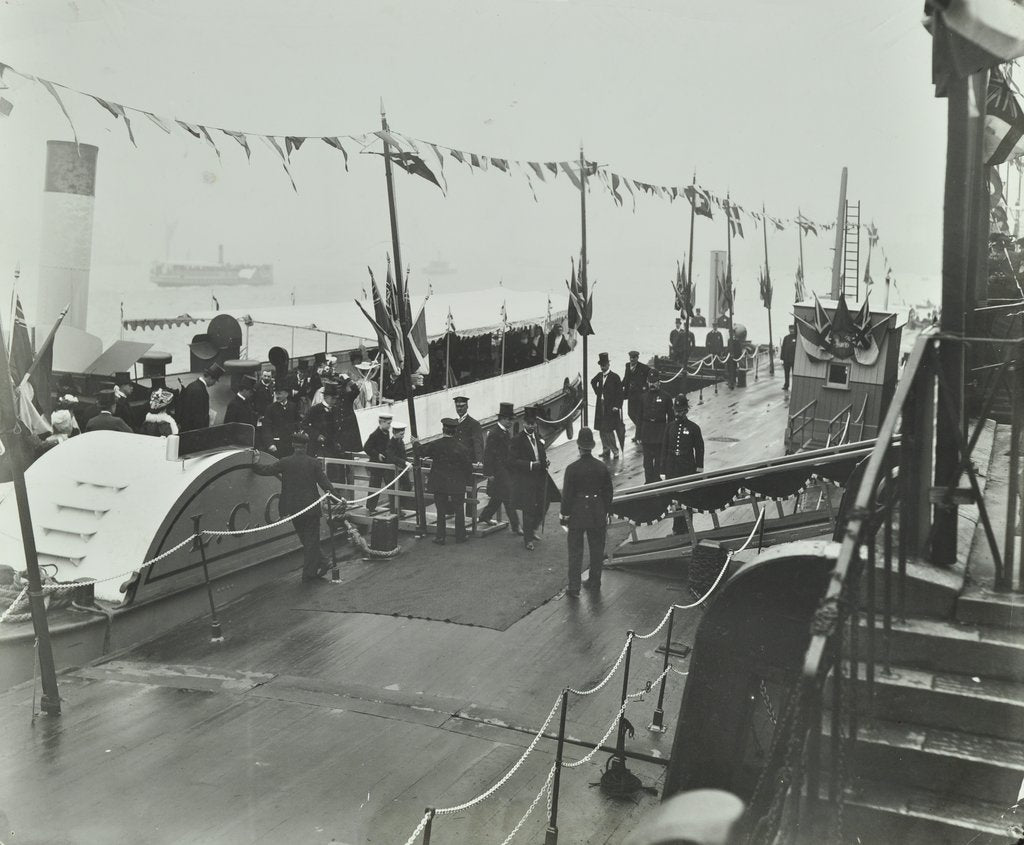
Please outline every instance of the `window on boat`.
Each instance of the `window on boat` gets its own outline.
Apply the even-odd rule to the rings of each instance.
[[[839,363],[828,363],[826,379],[826,386],[836,388],[845,389],[849,389],[849,373],[850,369],[849,364]]]

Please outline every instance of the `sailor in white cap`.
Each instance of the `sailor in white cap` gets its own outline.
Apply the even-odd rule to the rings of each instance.
[[[363,450],[367,455],[370,461],[376,463],[387,463],[387,454],[392,418],[391,413],[381,413],[378,418],[378,428],[371,433],[363,445]],[[370,467],[368,485],[373,490],[379,489],[385,482],[385,478],[391,474],[382,469]],[[379,495],[373,494],[367,501],[367,511],[372,514],[377,510]]]
[[[394,465],[396,474],[407,468],[408,461],[404,439],[406,429],[405,425],[396,421],[391,426],[391,436],[387,445],[386,460]],[[396,494],[392,495],[392,511],[398,514],[399,518],[403,517],[402,502],[402,497]],[[394,489],[402,491],[411,491],[410,478],[408,474],[401,477],[396,484]],[[395,476],[391,474],[388,480],[392,480]]]

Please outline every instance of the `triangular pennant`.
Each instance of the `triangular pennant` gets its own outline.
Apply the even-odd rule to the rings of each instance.
[[[246,135],[244,133],[235,131],[220,129],[221,132],[235,139],[242,147],[246,151],[247,160],[251,160],[251,152]]]
[[[344,160],[345,171],[348,172],[348,153],[342,144],[339,138],[334,136],[323,136],[322,140],[330,146],[338,150],[342,153]]]
[[[537,176],[542,182],[547,181],[541,164],[534,162],[527,162],[529,167]]]
[[[121,118],[123,119],[131,141],[133,145],[137,147],[134,137],[129,118],[123,106],[117,103],[109,102],[102,99],[92,94],[93,99],[116,118]]]
[[[57,102],[72,129],[73,136],[77,146],[78,142],[77,133],[69,113],[66,108],[53,83],[47,80],[35,77],[37,81],[44,86]]]
[[[149,112],[142,112],[152,123],[168,134],[170,134],[172,130],[171,126],[163,119]]]
[[[561,162],[560,167],[562,170],[568,177],[577,190],[582,190],[582,182],[573,169],[569,162]]]
[[[220,151],[206,127],[200,125],[198,128],[201,134],[201,136],[209,145],[213,149],[219,160],[221,159]]]
[[[285,141],[285,150],[289,159],[292,152],[298,150],[306,140],[306,137],[292,136],[286,136]]]
[[[547,162],[543,164],[549,171],[557,177],[559,166],[558,162]]]
[[[176,118],[176,123],[197,139],[202,139],[202,134],[199,127],[188,123]]]
[[[297,187],[288,165],[288,159],[284,151],[277,140],[272,136],[258,136],[263,140],[265,144],[275,151],[281,159],[283,169],[288,177],[293,188],[297,193]]]

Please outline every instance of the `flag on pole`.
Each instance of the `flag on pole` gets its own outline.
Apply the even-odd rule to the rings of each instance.
[[[802,264],[798,262],[795,278],[795,300],[799,302],[805,299],[807,295],[805,286],[803,269]]]
[[[425,322],[425,301],[419,311],[408,334],[409,349],[416,360],[415,368],[410,371],[414,373],[429,374],[430,370],[429,359],[429,345]]]
[[[547,308],[545,326],[549,326],[553,323],[553,319],[551,298],[548,294],[547,301]]]
[[[710,200],[706,191],[691,185],[683,188],[683,193],[691,204],[696,214],[713,219]]]
[[[870,273],[871,249],[869,248],[867,259],[866,261],[863,282],[866,293],[868,288],[874,283]]]
[[[718,311],[720,315],[724,315],[728,313],[732,310],[732,293],[731,274],[724,277],[719,273],[716,280],[717,287],[718,307]]]
[[[986,165],[992,166],[1004,163],[1024,154],[1024,109],[1010,87],[1006,78],[998,67],[991,67],[990,72],[986,100],[986,115],[984,127],[983,150]]]
[[[454,323],[453,317],[450,307],[447,315],[446,322],[445,333],[456,333],[456,327]]]
[[[55,336],[63,320],[70,308],[70,302],[60,314],[41,345],[28,371],[25,382],[31,385],[36,405],[42,412],[47,413],[51,412],[51,394],[53,347]]]
[[[402,343],[398,342],[400,338],[399,333],[380,293],[371,270],[370,270],[371,288],[371,294],[374,310],[375,325],[379,325],[383,333],[383,338],[378,338],[379,343],[392,364],[396,373],[400,372],[403,361]]]
[[[767,266],[762,274],[760,274],[759,282],[760,290],[760,296],[765,308],[770,309],[772,305],[772,300],[773,290],[769,272]]]
[[[570,279],[567,283],[569,293],[568,312],[568,326],[570,331],[577,329],[581,321],[582,310],[580,306],[581,292],[575,269],[574,259],[571,257],[571,275]]]
[[[400,371],[400,365],[395,356],[391,341],[385,330],[369,313],[357,299],[355,301],[358,307],[373,327],[377,336],[379,349],[385,357],[395,373]]]
[[[396,283],[391,267],[390,256],[387,256],[387,267],[385,287],[385,307],[387,314],[392,322],[397,323],[399,318]]]
[[[817,229],[815,224],[801,214],[798,214],[796,221],[803,234],[807,234],[809,233],[817,236]]]
[[[15,311],[10,353],[10,370],[13,383],[15,387],[19,386],[31,368],[34,357],[32,345],[19,294],[16,298]]]
[[[503,300],[500,313],[502,326],[503,330],[506,330],[508,326],[508,319],[506,305]]]
[[[724,204],[724,208],[727,215],[730,231],[733,236],[743,237],[743,230],[740,215],[740,211],[739,207],[727,198]]]
[[[691,313],[693,308],[693,284],[687,280],[684,264],[686,260],[685,255],[682,263],[677,261],[677,273],[674,286],[675,290],[675,308],[682,316]]]

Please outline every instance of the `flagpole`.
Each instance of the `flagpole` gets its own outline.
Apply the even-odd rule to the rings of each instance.
[[[586,190],[587,185],[585,161],[582,142],[580,147],[581,187],[580,191],[581,201],[581,264],[579,276],[582,295],[580,321],[582,326],[587,317],[588,294],[586,269],[587,261]],[[583,348],[582,375],[582,394],[584,398],[582,404],[582,426],[586,428],[589,424],[588,336],[587,332],[581,332]]]
[[[16,315],[17,284],[20,277],[21,270],[19,261],[16,265],[14,272],[14,281],[12,285],[10,308],[10,324],[12,328],[11,335],[11,343],[13,343],[14,327]],[[7,348],[8,356],[10,353],[10,345]]]
[[[504,303],[503,304],[501,339],[501,351],[500,374],[504,376],[505,364],[505,343],[507,314]]]
[[[411,378],[408,365],[410,349],[406,336],[407,331],[405,314],[403,284],[401,271],[402,266],[392,166],[390,155],[391,148],[386,136],[389,129],[382,101],[381,103],[381,122],[383,133],[384,159],[393,253],[395,257],[395,267],[396,291],[398,302],[400,341],[403,345],[402,383],[406,395],[410,435],[414,439],[418,438],[418,432]],[[417,532],[423,535],[426,531],[426,518],[422,476],[418,449],[413,449],[413,474],[417,520]]]
[[[772,324],[772,311],[771,306],[773,294],[771,287],[770,273],[768,259],[767,236],[767,218],[765,215],[765,207],[763,203],[762,208],[762,225],[764,240],[765,266],[765,274],[768,296],[768,301],[766,305],[768,312],[769,334],[769,375],[774,376],[775,372],[774,363],[773,342],[774,338]]]
[[[727,204],[729,208],[726,215],[727,223],[727,277],[726,281],[729,306],[728,325],[728,334],[731,348],[732,339],[734,330],[734,291],[733,281],[731,275],[731,251],[732,211],[731,202],[727,193]]]
[[[0,437],[9,457],[22,537],[22,542],[28,578],[28,596],[33,627],[36,640],[42,685],[41,710],[47,714],[56,716],[62,713],[42,587],[33,527],[21,458],[23,453],[14,422],[17,418],[13,385],[6,343],[0,325],[0,418],[11,422],[0,429]]]
[[[688,376],[686,371],[690,352],[690,326],[691,312],[694,306],[693,300],[695,296],[695,286],[692,274],[695,215],[695,170],[692,181],[694,191],[691,206],[689,233],[689,254],[687,260],[687,276],[686,283],[689,287],[690,295],[685,320],[686,341],[684,345],[684,354],[683,358],[684,378],[683,393],[685,397],[688,387],[686,383]]]
[[[445,372],[445,390],[449,389],[450,385],[450,341],[451,331],[447,330],[445,339],[446,343],[445,365],[446,363]]]
[[[803,239],[802,212],[798,206],[798,229],[799,251],[799,257],[800,275],[802,286],[806,287],[806,280],[804,268],[803,243]],[[795,290],[795,302],[799,302],[799,290]],[[804,293],[806,296],[806,289]]]

